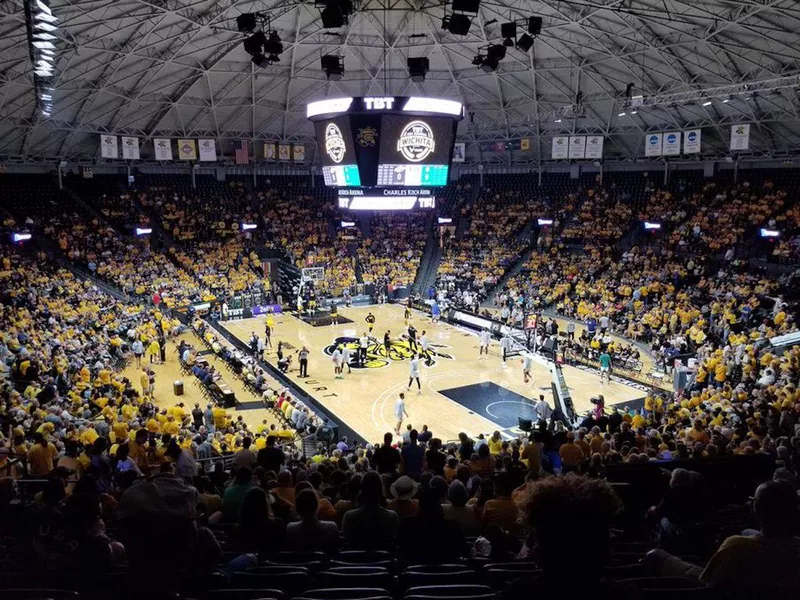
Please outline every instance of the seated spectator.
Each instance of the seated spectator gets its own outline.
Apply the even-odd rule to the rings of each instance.
[[[286,528],[286,549],[300,551],[320,551],[328,553],[335,552],[339,544],[339,532],[335,522],[319,520],[317,516],[318,506],[317,494],[312,490],[306,488],[297,495],[295,506],[297,514],[300,518],[299,522],[289,523]]]
[[[382,496],[382,482],[377,472],[367,472],[362,479],[360,495],[361,507],[345,512],[342,523],[342,534],[348,543],[359,549],[382,549],[391,547],[398,533],[399,521],[397,514],[381,506]]]
[[[283,543],[285,532],[285,526],[282,520],[272,517],[267,494],[264,490],[258,487],[251,487],[244,495],[237,525],[231,533],[230,545],[240,552],[267,553],[278,551]]]
[[[465,540],[461,529],[455,521],[444,519],[443,512],[438,493],[433,488],[423,489],[420,495],[418,516],[406,519],[400,529],[397,540],[398,554],[405,559],[423,562],[448,562],[458,560],[465,552]]]
[[[473,537],[478,535],[481,531],[482,527],[479,514],[475,506],[468,506],[469,494],[464,484],[458,480],[454,480],[448,487],[447,497],[448,503],[442,506],[444,519],[457,523],[465,537]]]
[[[417,491],[417,484],[408,476],[405,475],[398,478],[390,487],[390,492],[392,499],[388,502],[387,507],[398,515],[401,521],[407,518],[417,516],[419,509],[419,503],[414,497]]]

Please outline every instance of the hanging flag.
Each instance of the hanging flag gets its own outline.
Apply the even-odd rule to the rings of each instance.
[[[555,136],[552,141],[552,158],[556,160],[559,159],[568,159],[568,147],[569,149],[568,137],[564,136]]]
[[[235,164],[240,165],[245,165],[249,164],[249,143],[245,140],[241,140],[239,147],[235,149]]]
[[[214,139],[199,139],[199,161],[212,162],[217,161],[215,141]]]
[[[499,141],[491,144],[491,149],[493,152],[500,153],[505,153],[506,149],[506,145],[505,142]]]
[[[178,156],[179,160],[196,160],[197,156],[196,149],[196,144],[195,140],[189,139],[178,139]]]
[[[701,130],[698,129],[685,131],[683,135],[683,154],[689,154],[700,153],[701,149]]]
[[[662,154],[665,156],[673,156],[680,155],[681,139],[681,131],[675,132],[667,132],[663,134]]]
[[[452,162],[465,162],[465,142],[456,142],[454,145]]]
[[[173,158],[170,139],[164,138],[154,138],[153,142],[155,158],[159,161],[171,161]]]
[[[530,149],[530,139],[528,138],[522,138],[520,141],[520,150],[523,151],[529,151]]]
[[[101,135],[101,157],[109,159],[118,159],[118,137],[113,135]]]
[[[290,145],[286,144],[278,144],[278,156],[279,160],[284,161],[290,161],[290,155],[291,149]]]
[[[264,145],[264,158],[269,161],[273,161],[276,160],[276,146],[274,142],[266,142]]]
[[[733,125],[731,128],[730,150],[747,150],[749,147],[749,140],[750,124],[742,124],[740,125]]]
[[[304,162],[305,158],[305,146],[301,144],[295,144],[293,147],[293,157],[294,161],[299,162]]]
[[[662,139],[663,137],[661,133],[655,134],[654,132],[650,134],[646,134],[646,139],[645,156],[650,157],[662,155]]]
[[[135,137],[126,137],[122,136],[122,156],[124,159],[135,160],[140,160],[139,138]]]
[[[585,159],[586,140],[586,136],[571,136],[569,139],[569,148],[568,155],[569,159]]]
[[[602,159],[603,155],[604,137],[597,135],[592,136],[587,136],[586,142],[585,159]]]

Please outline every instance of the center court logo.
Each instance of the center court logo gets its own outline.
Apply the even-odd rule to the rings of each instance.
[[[330,158],[336,163],[341,163],[345,155],[346,147],[344,139],[340,130],[337,125],[331,123],[327,125],[325,132],[325,149]]]
[[[431,128],[427,123],[417,120],[408,124],[403,130],[397,144],[397,149],[402,155],[406,159],[411,162],[419,162],[427,158],[435,150],[435,142]]]
[[[372,369],[386,367],[392,362],[400,362],[410,360],[414,353],[407,339],[392,340],[388,354],[385,345],[372,337],[367,348],[367,358],[363,368]],[[362,368],[356,361],[359,345],[359,341],[356,337],[336,337],[333,343],[325,347],[323,351],[326,355],[331,356],[337,347],[346,347],[351,350],[352,360],[351,368]],[[443,351],[447,346],[429,343],[427,353],[422,352],[421,347],[417,343],[422,363],[428,358],[431,362],[431,367],[439,359],[453,360],[454,356]]]

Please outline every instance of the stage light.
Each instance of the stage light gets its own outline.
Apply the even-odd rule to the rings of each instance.
[[[528,20],[528,33],[533,35],[537,35],[541,33],[542,23],[542,17],[531,16]]]
[[[645,221],[644,224],[644,229],[647,230],[660,230],[662,226],[661,224],[662,223]]]
[[[505,58],[506,54],[506,47],[500,44],[496,44],[489,46],[487,53],[488,58],[493,58],[499,61]]]
[[[474,57],[472,61],[472,64],[476,66],[481,66],[481,65],[485,59],[485,56],[479,54]]]
[[[246,13],[239,15],[236,19],[238,31],[242,33],[251,33],[255,30],[256,26],[256,13]]]
[[[136,229],[135,227],[135,235],[138,236],[150,235],[152,232],[152,228],[141,228],[137,227]]]
[[[279,36],[276,31],[272,31],[269,33],[269,37],[264,46],[265,53],[272,55],[280,55],[283,51],[283,45]]]
[[[321,58],[321,67],[329,81],[337,81],[341,80],[345,70],[342,57],[334,55],[326,55]]]
[[[266,35],[261,31],[256,32],[256,33],[244,40],[243,46],[246,52],[251,55],[263,54],[262,49],[267,41]]]
[[[558,118],[553,121],[556,123],[561,123],[562,121],[562,119],[560,118]]]
[[[345,112],[350,109],[353,99],[351,96],[346,98],[342,98],[328,99],[314,102],[307,104],[307,117],[311,117],[324,114],[329,114]]]
[[[498,68],[499,64],[499,60],[495,58],[490,57],[486,57],[481,64],[481,69],[485,72],[489,73],[494,71]]]
[[[413,82],[421,83],[425,81],[425,77],[429,69],[429,59],[426,57],[409,57],[407,60],[407,65],[412,83]]]
[[[18,243],[32,239],[32,233],[12,233],[12,240],[14,243]]]
[[[504,37],[503,45],[508,47],[512,47],[515,45],[515,41],[517,34],[517,26],[515,22],[509,22],[501,24],[501,37]]]
[[[478,13],[480,5],[480,0],[453,0],[452,6],[452,10],[456,12]]]
[[[454,35],[466,35],[469,31],[471,24],[470,18],[462,14],[454,14],[449,17],[447,25],[447,30]]]
[[[321,19],[323,24],[323,28],[329,29],[342,27],[346,22],[346,17],[340,7],[336,5],[328,5],[321,13]]]
[[[516,44],[517,48],[527,53],[533,46],[535,40],[531,36],[526,33],[519,37]]]
[[[626,116],[626,113],[624,112],[622,112],[618,114],[618,117],[622,117]]]

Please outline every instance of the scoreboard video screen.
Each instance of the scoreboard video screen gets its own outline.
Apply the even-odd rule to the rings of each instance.
[[[339,98],[310,103],[307,108],[307,117],[314,122],[325,185],[347,189],[339,192],[340,205],[348,198],[360,208],[380,198],[397,209],[410,205],[412,197],[416,206],[430,207],[436,202],[433,194],[420,194],[419,190],[447,185],[457,125],[463,116],[463,107],[459,102],[432,98],[406,97],[366,97],[362,98]],[[393,188],[416,188],[401,194]],[[358,191],[354,188],[363,188],[359,194],[341,193]]]

